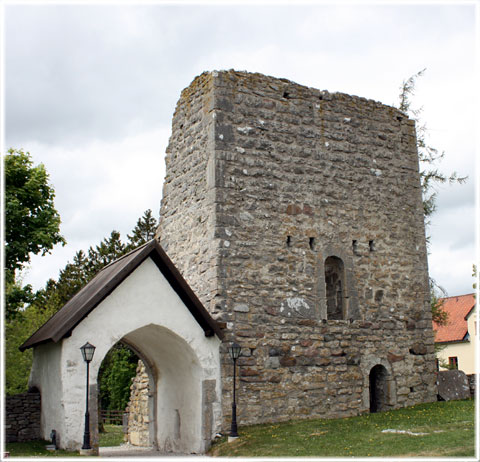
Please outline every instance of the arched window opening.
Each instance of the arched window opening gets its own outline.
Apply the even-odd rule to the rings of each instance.
[[[388,373],[385,367],[379,364],[378,364],[372,368],[369,375],[370,401],[370,412],[372,413],[384,411],[388,409],[387,402],[387,379]]]
[[[326,293],[327,315],[327,319],[336,320],[345,319],[345,307],[344,292],[345,288],[344,265],[342,260],[338,257],[330,256],[325,261],[325,275]]]

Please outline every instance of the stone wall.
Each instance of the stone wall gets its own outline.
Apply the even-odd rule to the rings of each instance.
[[[467,374],[468,382],[469,382],[470,394],[472,398],[475,398],[476,394],[476,374]]]
[[[127,439],[128,443],[137,446],[149,446],[149,410],[148,406],[149,402],[149,379],[143,362],[139,360],[135,376],[132,380],[130,399],[126,412],[128,412]]]
[[[163,187],[162,211],[163,234],[162,245],[168,255],[171,246],[175,255],[182,254],[182,268],[189,267],[195,275],[195,293],[204,302],[211,299],[212,295],[216,290],[218,249],[220,244],[214,235],[216,218],[212,211],[215,206],[216,196],[206,172],[212,170],[214,161],[213,153],[215,149],[215,121],[211,113],[214,101],[213,88],[214,79],[210,74],[198,80],[182,92],[182,97],[177,105],[172,123],[173,128],[166,155],[166,174]],[[177,233],[177,228],[183,231]]]
[[[22,442],[40,439],[41,400],[41,393],[25,393],[12,396],[5,396],[5,435],[7,443],[14,442]]]
[[[382,409],[406,406],[436,399],[434,346],[429,299],[426,249],[414,122],[398,110],[367,99],[305,87],[283,79],[242,72],[226,71],[201,74],[181,95],[172,123],[172,132],[166,158],[166,176],[157,238],[212,315],[227,325],[227,342],[222,347],[223,401],[224,429],[230,420],[232,366],[225,347],[235,338],[244,351],[239,363],[238,420],[243,423],[258,423],[301,417],[334,417],[354,415],[369,410],[370,371],[379,364],[384,368]]]

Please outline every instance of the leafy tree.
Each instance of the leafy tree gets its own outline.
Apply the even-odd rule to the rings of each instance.
[[[438,165],[446,155],[444,151],[440,152],[435,148],[428,144],[428,130],[426,124],[422,122],[420,118],[423,111],[423,107],[417,108],[412,107],[411,98],[415,92],[416,82],[418,78],[423,76],[426,70],[424,69],[404,80],[400,88],[399,101],[399,109],[410,116],[416,122],[417,147],[420,165],[420,177],[423,196],[424,214],[426,226],[430,224],[430,217],[436,210],[436,200],[437,194],[435,188],[435,184],[454,183],[465,183],[468,177],[459,177],[456,171],[447,176],[438,169]]]
[[[32,288],[30,284],[23,286],[21,282],[16,275],[14,271],[9,271],[5,270],[4,274],[5,290],[5,313],[7,319],[12,319],[17,316],[18,316],[22,307],[33,299]]]
[[[420,166],[420,178],[423,198],[424,220],[427,227],[430,223],[430,218],[436,210],[436,205],[437,193],[435,187],[436,184],[455,183],[465,183],[468,177],[459,177],[455,171],[448,176],[439,170],[438,165],[445,156],[445,152],[440,152],[435,148],[429,145],[427,140],[428,134],[427,126],[419,119],[424,108],[413,109],[411,99],[415,92],[416,82],[418,78],[423,76],[427,69],[423,69],[402,82],[400,89],[399,100],[399,109],[410,116],[416,122],[417,148]],[[439,299],[438,292],[442,292],[442,296],[446,296],[446,291],[431,278],[430,279],[431,306],[432,312],[432,319],[440,325],[446,325],[448,321],[448,315],[442,308],[442,304]],[[427,236],[427,245],[429,241],[429,236]]]
[[[89,272],[93,275],[97,273],[100,269],[114,261],[127,252],[126,244],[122,243],[120,233],[117,231],[113,230],[108,238],[103,239],[100,244],[95,247],[97,248],[90,247],[88,251],[88,264]]]
[[[446,291],[433,280],[433,278],[430,278],[430,299],[432,314],[432,320],[442,327],[448,324],[448,313],[442,309],[444,303],[442,299],[446,297],[447,295]]]
[[[59,273],[58,281],[51,279],[48,280],[44,288],[36,292],[35,297],[30,306],[35,306],[40,309],[48,307],[53,309],[55,313],[65,304],[85,285],[93,278],[94,274],[89,268],[89,262],[84,252],[81,250],[74,255],[73,263],[68,262],[64,268]]]
[[[156,233],[157,225],[157,221],[152,215],[151,209],[147,209],[144,213],[142,217],[138,219],[136,226],[132,232],[132,235],[127,235],[130,241],[128,245],[130,250],[146,243],[154,238]]]
[[[7,319],[13,318],[24,304],[32,299],[31,286],[22,287],[17,278],[16,272],[22,269],[30,260],[31,254],[46,254],[58,243],[65,244],[65,240],[59,231],[60,223],[60,217],[54,206],[54,199],[55,195],[53,187],[49,184],[48,175],[42,163],[34,167],[30,154],[19,150],[10,149],[4,157],[5,185],[5,285],[6,293],[5,308]]]
[[[26,340],[57,311],[55,306],[49,305],[40,307],[36,305],[28,306],[22,316],[18,316],[5,322],[5,394],[10,395],[26,392],[27,390],[28,380],[32,364],[33,353],[30,348],[23,353],[19,351],[19,346]]]
[[[118,342],[108,353],[103,361],[99,372],[100,394],[101,408],[109,410],[123,410],[127,407],[130,396],[130,387],[132,382],[132,378],[136,376],[136,370],[139,358],[130,348]]]
[[[58,281],[55,285],[55,291],[60,305],[62,306],[93,278],[94,274],[89,269],[89,262],[84,252],[80,249],[75,255],[73,259],[73,263],[67,263],[64,269],[60,271]]]

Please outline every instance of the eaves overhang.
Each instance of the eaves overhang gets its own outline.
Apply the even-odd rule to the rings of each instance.
[[[206,336],[216,335],[223,341],[224,335],[219,325],[211,316],[200,301],[158,242],[154,239],[118,259],[105,267],[84,287],[75,295],[56,313],[18,348],[22,351],[51,341],[55,343],[69,336],[78,324],[124,281],[144,260],[150,257],[204,331]]]

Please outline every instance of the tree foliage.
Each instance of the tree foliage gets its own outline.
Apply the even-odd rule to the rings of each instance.
[[[124,410],[127,406],[130,395],[130,386],[135,375],[138,362],[138,357],[132,350],[123,344],[119,343],[108,352],[103,361],[99,372],[100,396],[101,408],[108,410]]]
[[[443,308],[444,301],[443,300],[447,295],[446,291],[442,287],[437,284],[433,278],[430,278],[430,301],[432,313],[432,320],[442,327],[448,324],[448,314]]]
[[[154,238],[157,226],[157,221],[152,215],[152,211],[149,209],[144,212],[142,217],[138,219],[137,223],[135,227],[132,232],[132,235],[127,235],[130,242],[127,246],[128,250],[130,250],[146,243]]]
[[[22,353],[19,349],[20,345],[29,338],[31,334],[44,324],[56,311],[54,306],[44,306],[31,305],[27,309],[23,316],[17,316],[5,322],[5,394],[10,395],[26,392],[28,387],[28,381],[33,357],[32,350],[29,349]]]
[[[5,287],[6,291],[5,310],[8,319],[13,318],[19,311],[23,304],[32,300],[31,286],[22,287],[17,278],[17,272],[30,262],[31,254],[46,254],[57,244],[65,245],[65,240],[60,233],[60,217],[54,205],[55,191],[49,183],[48,175],[43,164],[34,166],[30,154],[21,150],[10,149],[4,157],[5,185]]]
[[[440,171],[438,166],[445,156],[445,151],[439,151],[428,143],[428,130],[426,125],[420,118],[423,111],[423,107],[417,108],[413,108],[411,99],[415,92],[417,79],[423,76],[427,69],[423,69],[402,82],[400,89],[399,100],[399,109],[403,112],[409,115],[411,119],[415,121],[416,126],[417,148],[420,166],[420,177],[423,200],[424,218],[426,227],[430,224],[430,218],[436,209],[437,192],[435,186],[441,184],[465,183],[468,177],[461,177],[455,172],[448,175]],[[440,325],[446,325],[448,322],[448,315],[442,308],[442,303],[440,298],[446,296],[446,291],[430,277],[430,286],[432,317],[433,320]],[[430,238],[427,235],[427,244]]]
[[[420,165],[420,178],[423,197],[424,215],[426,225],[430,224],[430,217],[436,210],[436,205],[437,193],[435,186],[439,184],[451,183],[465,183],[468,177],[461,177],[455,172],[448,175],[441,172],[438,166],[445,156],[445,152],[432,147],[428,142],[428,131],[426,123],[421,121],[421,115],[423,111],[423,107],[417,108],[413,108],[411,99],[415,92],[417,79],[423,76],[427,69],[423,69],[402,82],[400,89],[399,100],[399,109],[403,112],[409,115],[411,119],[415,121],[416,125],[417,147]]]

